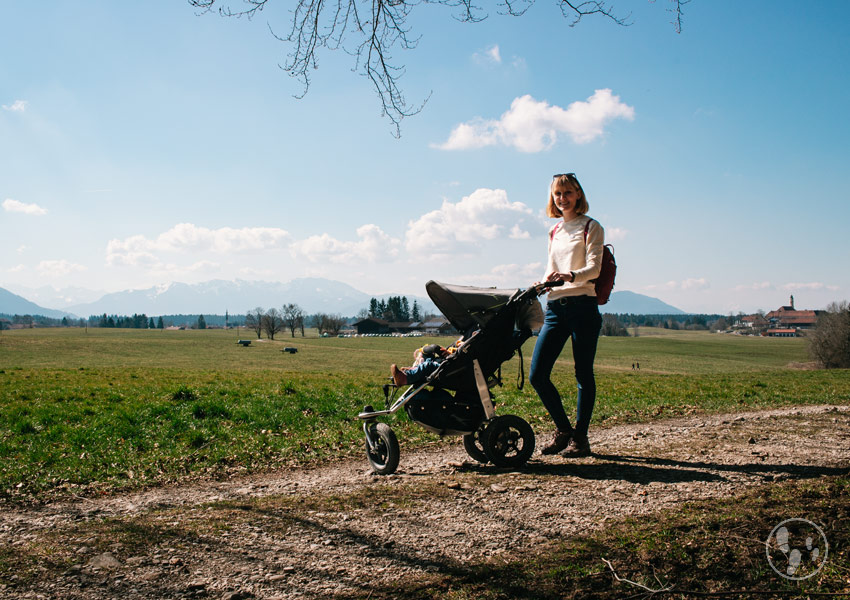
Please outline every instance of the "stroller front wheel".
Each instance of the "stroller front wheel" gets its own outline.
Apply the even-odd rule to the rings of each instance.
[[[467,453],[471,458],[480,463],[485,464],[489,462],[487,455],[484,448],[483,441],[482,442],[486,428],[480,428],[472,433],[463,436],[463,441],[464,447]]]
[[[367,433],[366,446],[367,457],[374,472],[380,475],[389,475],[394,473],[398,467],[400,455],[400,447],[396,436],[390,426],[384,423],[376,423],[370,425]]]
[[[492,420],[483,433],[483,447],[487,457],[493,464],[499,467],[518,467],[524,465],[532,455],[535,447],[535,436],[531,427],[523,418],[513,415],[503,415]]]

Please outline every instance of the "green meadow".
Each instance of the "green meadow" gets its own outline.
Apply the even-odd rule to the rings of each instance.
[[[275,341],[256,340],[253,333],[218,330],[157,331],[102,329],[30,329],[0,333],[0,495],[20,501],[43,500],[56,495],[104,493],[165,482],[307,464],[363,453],[362,430],[355,416],[365,404],[381,405],[390,363],[409,364],[416,347],[435,340],[448,345],[454,338],[326,338],[279,335]],[[597,359],[598,400],[594,417],[595,427],[686,414],[721,412],[786,405],[850,402],[850,372],[799,369],[808,359],[805,339],[758,338],[643,328],[635,338],[601,338]],[[531,388],[516,390],[519,361],[515,358],[503,368],[504,387],[495,389],[497,412],[523,415],[540,435],[550,431],[549,420]],[[389,420],[401,441],[403,466],[406,452],[415,447],[446,442],[410,423],[402,411]],[[575,395],[570,351],[566,349],[554,375],[570,406]],[[523,348],[527,372],[534,341],[533,337]],[[247,349],[235,343],[238,338],[255,340]],[[299,349],[294,355],[281,350],[287,346]]]

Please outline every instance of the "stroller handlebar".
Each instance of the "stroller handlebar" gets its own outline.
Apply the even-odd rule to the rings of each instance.
[[[551,288],[558,287],[564,285],[564,281],[545,281],[533,284],[524,290],[520,290],[514,298],[517,301],[521,301],[541,295]]]
[[[539,296],[547,292],[549,289],[562,286],[565,282],[561,280],[554,280],[552,281],[547,281],[539,282],[531,286],[528,290],[529,292],[533,290],[533,293],[538,296]]]
[[[539,289],[543,289],[562,286],[565,282],[562,280],[555,280],[553,281],[547,281],[539,283],[535,286]]]

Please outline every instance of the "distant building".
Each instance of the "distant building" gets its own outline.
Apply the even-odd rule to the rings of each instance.
[[[754,314],[752,315],[746,315],[741,318],[740,322],[741,326],[749,328],[761,328],[766,327],[769,323],[766,318],[759,314]]]
[[[765,316],[769,323],[772,329],[778,330],[783,329],[805,330],[814,328],[817,322],[818,314],[819,311],[809,310],[797,310],[794,305],[794,298],[792,294],[790,297],[790,305],[783,306],[778,309],[771,311]]]
[[[455,329],[447,319],[443,318],[435,318],[421,324],[422,329],[426,334],[437,335],[446,335],[456,333]]]
[[[372,317],[368,317],[354,323],[353,326],[359,335],[370,334],[381,334],[390,332],[389,326],[389,322],[385,320]]]
[[[353,326],[359,335],[376,334],[386,334],[390,333],[405,334],[417,332],[421,332],[434,335],[445,334],[454,332],[453,327],[444,319],[437,319],[426,322],[389,322],[383,319],[368,317],[354,323]]]
[[[792,328],[771,328],[767,330],[766,335],[769,337],[797,337],[797,330]]]

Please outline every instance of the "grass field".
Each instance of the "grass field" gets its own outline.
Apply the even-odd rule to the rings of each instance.
[[[276,341],[258,340],[246,349],[236,344],[237,338],[252,338],[251,333],[219,330],[156,331],[100,329],[32,329],[0,333],[0,495],[20,500],[43,499],[55,493],[92,493],[204,475],[217,475],[325,460],[362,452],[362,433],[354,416],[366,404],[380,405],[390,362],[409,364],[413,350],[426,342],[450,343],[454,339],[279,337]],[[850,403],[850,372],[791,369],[808,360],[805,340],[744,337],[642,328],[636,338],[601,338],[597,360],[599,397],[594,415],[595,426],[699,412],[713,412],[791,404]],[[517,359],[504,365],[505,388],[495,390],[498,410],[522,415],[541,433],[551,429],[548,418],[532,389],[516,390]],[[441,441],[398,414],[391,420],[404,449]],[[566,350],[554,378],[570,399],[574,397],[571,354]],[[524,349],[527,370],[534,339]],[[283,346],[297,346],[297,354],[282,353]]]

